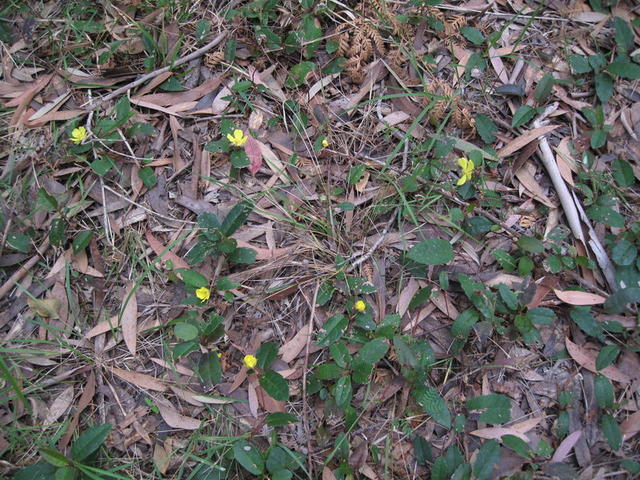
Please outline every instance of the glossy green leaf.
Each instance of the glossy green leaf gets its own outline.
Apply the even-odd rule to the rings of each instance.
[[[109,424],[101,424],[90,428],[79,436],[73,444],[71,448],[71,457],[75,460],[81,462],[99,449],[106,439],[113,427]]]
[[[193,340],[197,338],[199,334],[198,328],[194,325],[184,322],[178,322],[174,327],[174,333],[177,338],[188,341]]]
[[[336,314],[329,318],[322,327],[322,331],[318,337],[317,344],[320,347],[325,347],[339,340],[345,332],[348,325],[348,318],[342,314]]]
[[[195,289],[203,287],[208,287],[209,285],[208,279],[198,272],[187,268],[179,268],[174,270],[175,273],[181,276],[183,281],[187,286]]]
[[[259,383],[270,396],[276,400],[283,401],[288,401],[290,396],[288,382],[278,373],[268,369],[259,379]]]
[[[89,246],[90,242],[94,235],[92,231],[87,230],[81,232],[77,234],[72,243],[72,250],[75,255],[82,251]]]
[[[443,265],[453,260],[453,250],[451,244],[446,240],[435,238],[430,238],[420,242],[412,247],[407,253],[408,258],[418,263],[426,265]]]
[[[614,394],[613,387],[610,381],[603,374],[599,374],[595,376],[594,383],[594,391],[597,403],[600,408],[604,408],[608,409],[613,408],[615,399],[614,398]]]
[[[466,401],[466,405],[469,410],[484,410],[480,415],[479,420],[494,425],[508,422],[511,418],[510,416],[511,402],[509,398],[500,394],[490,394],[472,398]]]
[[[278,344],[274,342],[268,342],[261,344],[256,353],[256,357],[258,361],[258,367],[263,370],[269,368],[276,359],[278,354]]]
[[[263,457],[255,445],[245,440],[240,440],[234,443],[233,448],[234,459],[246,470],[253,475],[261,475],[265,470],[265,465]]]
[[[597,370],[601,370],[612,364],[616,359],[620,352],[620,348],[616,345],[605,345],[597,355],[595,365]]]
[[[332,391],[337,406],[344,409],[350,404],[353,394],[352,384],[350,376],[346,375],[341,377],[336,383]]]

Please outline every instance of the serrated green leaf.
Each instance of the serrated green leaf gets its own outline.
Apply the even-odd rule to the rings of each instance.
[[[611,63],[606,67],[607,71],[613,75],[623,78],[628,79],[640,79],[640,65],[627,60],[618,60]]]
[[[617,44],[620,51],[627,51],[632,49],[634,45],[634,36],[629,24],[622,18],[615,16],[614,21],[615,39]]]
[[[22,468],[15,473],[12,480],[50,480],[53,478],[58,467],[44,461],[37,462],[38,463]]]
[[[412,247],[407,253],[407,257],[418,263],[426,265],[442,265],[450,262],[453,258],[453,250],[451,244],[446,240],[435,238],[430,238],[420,242]]]
[[[288,382],[278,373],[269,369],[259,378],[259,382],[263,389],[273,398],[280,401],[288,401],[290,396]]]
[[[252,203],[248,201],[242,201],[235,205],[227,215],[221,224],[220,229],[224,236],[230,236],[237,231],[237,230],[247,219],[254,207]]]
[[[494,134],[498,131],[498,127],[495,124],[490,118],[485,115],[481,114],[477,114],[475,117],[476,123],[476,129],[478,134],[485,143],[490,144],[494,143],[496,139]]]
[[[334,363],[325,363],[317,367],[315,371],[317,378],[321,380],[331,380],[339,378],[342,376],[343,368]]]
[[[81,462],[99,449],[106,439],[113,427],[109,424],[103,424],[92,427],[79,436],[73,444],[71,448],[71,457],[76,461]]]
[[[483,480],[487,478],[491,475],[494,466],[498,461],[500,457],[500,444],[495,440],[487,440],[482,446],[479,451],[473,466],[473,475],[479,480]]]
[[[530,121],[536,115],[537,111],[536,109],[528,105],[521,105],[518,109],[514,114],[512,120],[512,127],[517,128],[524,125]]]
[[[423,437],[418,435],[413,439],[414,456],[419,464],[423,465],[429,462],[433,462],[433,455],[431,447],[429,442]]]
[[[540,325],[552,325],[556,317],[555,313],[551,309],[544,307],[534,307],[536,308],[529,309],[526,314],[532,323]]]
[[[363,345],[357,353],[355,357],[355,362],[362,362],[366,364],[374,365],[384,357],[388,350],[389,344],[386,339],[380,338],[376,338]]]
[[[252,444],[245,440],[236,441],[233,446],[234,459],[245,469],[250,473],[254,475],[259,475],[263,473],[265,469],[264,459],[258,449]]]
[[[484,37],[482,33],[477,29],[473,27],[467,26],[462,26],[459,31],[464,37],[476,46],[481,45],[484,41]]]
[[[418,385],[412,390],[412,395],[416,401],[423,409],[429,415],[439,424],[448,429],[451,427],[451,414],[445,402],[435,388]]]
[[[501,440],[505,446],[509,448],[519,455],[524,458],[530,458],[533,456],[533,452],[528,444],[523,440],[519,437],[514,435],[502,435]]]
[[[602,72],[595,75],[595,88],[598,99],[603,103],[606,103],[610,98],[613,93],[613,89],[614,83],[612,78],[609,74]]]
[[[544,252],[544,244],[538,239],[534,237],[526,236],[521,236],[517,242],[518,245],[523,251],[536,254]]]
[[[635,176],[633,172],[633,169],[630,164],[626,161],[622,159],[614,159],[611,163],[611,167],[613,171],[613,177],[617,184],[621,187],[629,187],[635,184]]]
[[[52,246],[62,246],[66,239],[66,223],[64,219],[60,218],[54,218],[51,223],[49,234],[49,240]]]
[[[348,350],[346,345],[342,342],[338,342],[333,344],[329,346],[330,353],[332,358],[336,363],[339,367],[344,369],[348,368],[351,362],[351,355]]]
[[[340,378],[336,383],[332,391],[337,406],[344,409],[350,404],[352,399],[353,393],[352,385],[350,376],[347,375]]]
[[[351,167],[347,176],[347,184],[354,185],[361,179],[364,174],[366,170],[366,164],[359,164]]]
[[[534,98],[537,103],[540,104],[544,103],[548,98],[551,93],[555,80],[552,74],[545,74],[538,83],[534,92]]]
[[[403,337],[398,335],[393,337],[393,343],[395,352],[399,363],[410,367],[414,367],[417,365],[418,361],[417,357],[414,351],[411,347],[407,340]]]
[[[138,176],[143,183],[146,188],[151,189],[156,185],[157,181],[153,168],[148,166],[145,166],[138,171]]]
[[[500,394],[490,394],[472,398],[466,401],[466,405],[469,410],[484,410],[484,412],[480,414],[479,420],[483,422],[489,423],[494,425],[504,423],[510,421],[510,416],[511,402],[509,398]]]
[[[284,86],[289,88],[293,88],[298,87],[306,83],[307,75],[315,69],[315,63],[308,61],[304,61],[292,67],[289,72],[287,79],[285,81]]]
[[[603,306],[608,313],[618,314],[624,311],[628,303],[633,303],[640,302],[640,287],[629,287],[627,288],[623,288],[615,292],[615,293],[608,297]]]
[[[257,251],[251,248],[245,247],[238,247],[228,256],[228,260],[232,263],[237,264],[248,264],[253,263],[256,259]]]
[[[519,303],[517,295],[512,291],[505,285],[501,283],[498,286],[498,290],[501,298],[504,303],[510,310],[514,311],[518,309]]]
[[[634,244],[626,240],[620,240],[613,248],[611,252],[611,258],[617,265],[624,266],[632,265],[637,257],[637,249]]]

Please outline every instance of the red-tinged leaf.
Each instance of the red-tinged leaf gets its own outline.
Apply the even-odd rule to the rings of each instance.
[[[247,156],[251,163],[247,168],[253,176],[259,171],[262,165],[262,159],[263,159],[260,147],[256,140],[250,135],[244,145],[244,149]]]
[[[604,303],[606,299],[602,296],[586,292],[576,291],[565,291],[554,289],[554,292],[559,299],[564,302],[571,305],[596,305]]]
[[[121,314],[121,321],[123,337],[125,344],[132,355],[136,356],[137,344],[137,321],[138,317],[137,310],[137,304],[135,284],[130,282],[123,300],[124,305]]]
[[[601,370],[597,370],[595,363],[596,355],[590,352],[566,338],[565,343],[568,352],[573,359],[582,367],[592,372],[602,374],[611,380],[621,383],[630,383],[632,380],[615,366],[609,366]]]

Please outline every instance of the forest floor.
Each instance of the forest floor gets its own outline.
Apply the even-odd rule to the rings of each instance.
[[[640,475],[640,255],[640,8],[632,0],[475,0],[463,1],[163,0],[7,1],[0,6],[0,477],[22,479],[354,479],[625,479]]]

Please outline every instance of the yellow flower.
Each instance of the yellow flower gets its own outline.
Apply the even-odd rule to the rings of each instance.
[[[71,141],[75,144],[80,144],[87,136],[87,132],[86,128],[81,126],[72,130],[71,135]]]
[[[257,364],[257,358],[253,355],[245,355],[243,359],[243,362],[245,366],[249,369],[253,369]]]
[[[218,352],[217,355],[218,358],[221,358],[222,357],[222,353]]]
[[[233,135],[229,134],[227,134],[227,138],[232,144],[236,146],[241,147],[245,144],[248,139],[248,136],[243,134],[245,133],[240,129],[235,129],[233,133]]]
[[[321,144],[323,148],[327,148],[329,145],[328,139],[324,138],[321,143]]]
[[[210,299],[211,291],[206,287],[202,287],[200,288],[199,288],[195,291],[196,297],[202,301],[203,303]]]
[[[475,166],[473,161],[469,159],[463,157],[458,159],[457,162],[462,171],[462,175],[457,181],[456,185],[460,186],[464,184],[468,181],[471,180]]]
[[[366,305],[364,301],[360,300],[359,300],[355,302],[354,307],[355,310],[362,313],[363,312],[366,310]]]

